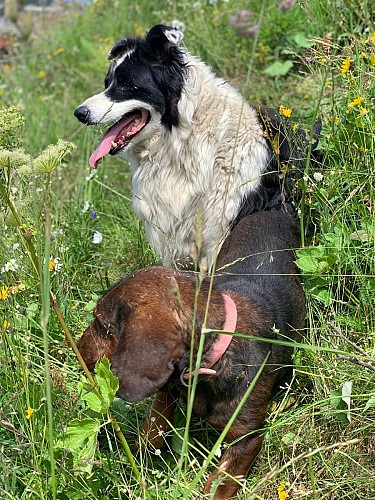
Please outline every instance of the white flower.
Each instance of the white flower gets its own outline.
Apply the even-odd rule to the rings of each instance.
[[[323,174],[322,174],[319,172],[315,172],[313,175],[314,180],[318,182],[321,182],[323,179]]]
[[[60,263],[60,258],[51,256],[48,264],[49,269],[52,274],[52,276],[56,275],[61,269],[63,264]]]
[[[103,238],[103,236],[99,231],[95,230],[94,229],[92,236],[92,243],[96,244],[100,244],[102,242]]]
[[[96,169],[92,169],[92,170],[89,175],[88,174],[85,178],[86,181],[89,181],[93,179],[97,173],[97,170]]]
[[[7,272],[11,271],[14,272],[18,269],[18,265],[16,264],[16,260],[14,259],[12,259],[6,263],[4,267],[2,267],[1,272]]]
[[[84,213],[86,213],[88,210],[90,206],[90,202],[89,201],[85,201],[81,212]]]

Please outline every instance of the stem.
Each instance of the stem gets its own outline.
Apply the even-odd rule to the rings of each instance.
[[[54,452],[54,431],[53,422],[51,381],[49,355],[48,352],[49,347],[48,330],[48,325],[50,309],[49,297],[50,281],[49,264],[51,224],[49,211],[46,207],[45,214],[46,219],[45,230],[45,240],[44,261],[43,272],[40,276],[41,290],[41,324],[43,335],[43,344],[45,371],[45,385],[47,405],[48,427],[48,436],[49,452],[51,468],[51,476],[52,498],[56,500],[56,468]]]

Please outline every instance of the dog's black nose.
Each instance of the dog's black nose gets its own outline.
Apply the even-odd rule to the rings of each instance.
[[[83,105],[80,105],[74,112],[74,114],[79,121],[83,123],[88,124],[89,122],[90,112],[89,108]]]

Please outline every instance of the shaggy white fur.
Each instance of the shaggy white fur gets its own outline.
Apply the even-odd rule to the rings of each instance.
[[[133,206],[138,217],[143,220],[150,243],[165,265],[180,264],[190,255],[192,243],[197,236],[195,229],[202,230],[203,245],[199,256],[207,256],[208,269],[212,266],[215,257],[241,207],[242,202],[249,192],[256,189],[262,174],[267,167],[270,154],[256,111],[248,105],[237,91],[225,81],[215,76],[207,66],[197,58],[187,55],[188,79],[179,103],[180,125],[168,131],[162,126],[152,126],[153,134],[149,139],[141,141],[123,153],[130,162],[132,172]],[[150,134],[149,124],[144,132]]]

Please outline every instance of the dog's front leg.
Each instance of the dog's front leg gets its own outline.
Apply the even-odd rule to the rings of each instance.
[[[263,435],[256,435],[254,436],[245,437],[228,448],[223,455],[218,468],[210,476],[204,488],[205,498],[216,500],[227,500],[235,498],[237,492],[239,488],[239,483],[228,476],[232,476],[238,480],[244,480],[261,447],[263,440]]]
[[[143,449],[149,447],[153,449],[159,449],[163,447],[165,443],[164,435],[170,428],[169,422],[171,422],[178,398],[170,392],[159,391],[156,395],[152,405],[151,412],[142,425],[140,432],[140,438],[141,440],[140,445]]]

